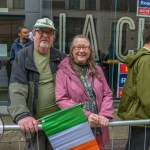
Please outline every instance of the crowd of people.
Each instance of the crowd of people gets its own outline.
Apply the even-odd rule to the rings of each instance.
[[[70,51],[68,55],[65,54],[53,46],[56,34],[56,29],[52,20],[45,18],[36,20],[29,38],[29,32],[28,28],[23,26],[18,29],[18,37],[12,45],[10,53],[10,63],[12,64],[10,81],[9,82],[9,95],[11,103],[8,110],[14,122],[19,125],[26,139],[25,150],[37,150],[37,146],[41,150],[53,150],[53,149],[44,132],[38,130],[39,118],[55,111],[69,107],[78,103],[82,104],[82,108],[85,115],[98,144],[101,150],[105,150],[106,145],[110,142],[109,135],[108,124],[113,118],[113,94],[106,80],[106,78],[101,67],[97,65],[94,59],[94,54],[89,38],[83,35],[76,35],[72,40],[70,47]],[[148,84],[149,78],[147,73],[144,73],[149,70],[150,32],[150,25],[144,33],[144,47],[139,52],[143,56],[134,64],[137,69],[137,96],[140,100],[145,114],[149,117],[149,112],[146,106],[150,104],[148,102],[149,94],[148,89],[150,84]],[[132,127],[131,137],[131,143],[129,139],[125,150],[138,150],[140,149],[138,147],[143,140],[145,127]],[[149,127],[147,130],[147,139],[146,146],[149,147],[149,131]],[[132,58],[127,58],[127,62],[131,63],[138,59]],[[147,118],[139,118],[143,120]],[[129,142],[131,144],[129,149]],[[144,146],[141,144],[140,150],[142,146]]]

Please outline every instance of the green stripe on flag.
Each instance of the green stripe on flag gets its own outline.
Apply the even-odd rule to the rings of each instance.
[[[84,114],[80,104],[79,104],[72,106],[62,110],[60,110],[51,114],[45,116],[39,119],[42,125],[42,127],[48,137],[52,135],[60,132],[67,129],[82,123],[86,122],[87,120]]]

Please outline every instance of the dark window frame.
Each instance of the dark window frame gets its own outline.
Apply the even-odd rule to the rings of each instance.
[[[69,0],[69,9],[78,10],[80,10],[80,0]]]
[[[96,10],[96,0],[85,0],[85,10],[94,10],[92,11]]]
[[[65,0],[60,0],[62,1],[52,1],[52,9],[65,9]]]
[[[6,8],[7,6],[7,0],[0,0],[0,8]]]
[[[118,0],[117,3],[113,0],[106,0],[108,1],[104,0],[101,0],[100,3],[100,10],[109,11],[115,12],[113,11],[122,12],[136,12],[137,4],[138,3],[134,0],[125,0],[127,1]],[[116,7],[115,5],[116,3]],[[111,5],[108,5],[109,4]]]
[[[13,8],[16,9],[25,9],[25,0],[13,0]]]

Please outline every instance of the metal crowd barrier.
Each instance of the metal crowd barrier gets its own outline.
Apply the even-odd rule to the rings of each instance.
[[[119,127],[120,130],[124,125],[126,129],[127,126],[139,125],[143,125],[145,126],[150,125],[150,119],[145,119],[143,120],[135,120],[119,121],[115,121],[109,122],[109,125],[107,126],[111,127],[111,142],[106,149],[107,150],[123,150],[126,143],[127,139],[123,139],[119,141],[115,141],[114,135],[116,134],[114,128],[114,127]],[[3,132],[6,131],[4,132],[8,131],[7,132],[11,131],[15,130],[14,131],[18,130],[19,131],[21,126],[17,125],[12,124],[14,125],[3,124],[3,123],[0,119],[0,138],[4,137],[3,136]],[[21,150],[20,146],[21,144],[19,140],[15,142],[18,142],[18,150]],[[42,125],[38,125],[39,130],[43,130],[42,127]],[[118,148],[121,144],[121,148],[118,149]],[[128,131],[126,131],[126,136],[128,133]],[[118,128],[117,129],[116,131],[118,132]],[[147,149],[142,149],[145,150]],[[117,145],[117,149],[116,147]]]
[[[150,119],[146,119],[142,120],[133,120],[121,121],[117,121],[109,122],[109,127],[121,126],[125,126],[140,125],[146,125],[150,124]],[[11,130],[20,130],[20,126],[18,125],[0,125],[0,131],[1,131],[4,130],[2,131]],[[38,125],[39,130],[43,130],[42,127],[42,125]]]

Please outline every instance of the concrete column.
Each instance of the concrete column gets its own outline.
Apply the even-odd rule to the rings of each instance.
[[[65,9],[69,9],[69,0],[66,0],[65,3]]]
[[[96,0],[96,10],[100,10],[100,0]]]
[[[24,25],[28,27],[30,31],[32,30],[33,26],[37,20],[38,19],[42,17],[40,17],[41,15],[41,11],[40,13],[41,9],[40,7],[42,6],[40,4],[41,0],[25,0],[25,12],[26,16]]]
[[[85,10],[85,0],[81,0],[80,3],[80,10]]]
[[[13,0],[7,0],[7,8],[11,8],[12,10],[13,6]]]

